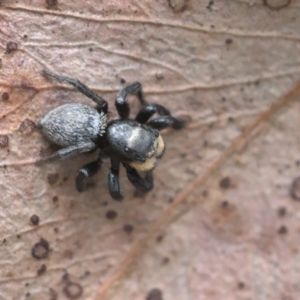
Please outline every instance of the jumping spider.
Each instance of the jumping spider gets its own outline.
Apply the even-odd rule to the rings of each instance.
[[[96,108],[87,105],[74,103],[65,104],[57,107],[45,114],[38,122],[44,135],[54,143],[64,147],[50,156],[37,160],[38,164],[45,163],[67,158],[83,152],[89,152],[99,148],[100,150],[97,160],[90,163],[81,168],[76,177],[76,188],[80,193],[87,188],[86,180],[95,174],[100,168],[105,159],[110,158],[111,166],[108,178],[108,186],[110,194],[114,199],[119,200],[123,198],[119,183],[119,172],[120,162],[125,167],[129,181],[134,185],[137,190],[143,193],[149,192],[153,187],[153,170],[157,160],[163,156],[165,148],[164,142],[158,131],[168,127],[178,130],[184,127],[185,122],[172,116],[166,108],[158,104],[149,104],[145,101],[140,83],[136,82],[121,89],[117,95],[115,103],[120,119],[108,121],[108,103],[78,80],[53,73],[43,69],[42,74],[53,78],[61,82],[65,82],[77,88],[79,92],[91,99],[97,104]],[[130,109],[126,97],[135,93],[143,107],[133,120],[129,118]],[[147,123],[150,117],[157,112],[160,116]],[[144,178],[139,175],[138,171],[146,172]]]

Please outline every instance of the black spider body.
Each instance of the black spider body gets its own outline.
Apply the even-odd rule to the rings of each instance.
[[[166,108],[157,104],[147,104],[144,99],[141,84],[137,82],[127,86],[118,93],[115,103],[120,119],[108,121],[107,113],[108,107],[107,102],[78,80],[58,75],[48,71],[43,71],[43,75],[48,75],[60,81],[69,83],[74,86],[82,93],[97,103],[96,108],[86,105],[73,103],[62,105],[46,113],[38,122],[44,135],[54,143],[64,147],[49,157],[40,159],[37,163],[43,163],[66,158],[84,152],[100,149],[99,155],[96,161],[92,162],[80,169],[76,177],[76,187],[79,192],[86,190],[86,180],[97,172],[106,158],[110,159],[111,167],[108,177],[108,185],[111,196],[119,201],[123,198],[119,184],[119,168],[121,163],[126,169],[127,176],[130,181],[139,191],[145,193],[153,189],[153,176],[152,172],[156,164],[156,160],[162,157],[165,149],[164,141],[158,131],[169,126],[180,130],[184,125],[184,121],[174,118]],[[140,111],[134,120],[129,118],[130,109],[126,99],[129,94],[137,94],[139,100],[144,107]],[[149,119],[155,112],[162,116],[147,122]],[[138,171],[145,171],[145,178],[141,177]]]

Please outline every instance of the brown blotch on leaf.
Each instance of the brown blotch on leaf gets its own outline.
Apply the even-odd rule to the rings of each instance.
[[[3,94],[2,92],[1,99],[4,101],[8,101],[10,96],[9,93],[5,92]]]
[[[59,174],[57,173],[50,173],[52,174],[48,174],[47,178],[48,182],[50,185],[54,185],[57,181],[59,177]]]
[[[68,259],[72,259],[74,256],[74,254],[72,250],[67,249],[67,251],[66,249],[63,253],[63,257]]]
[[[298,178],[295,178],[292,184],[290,191],[290,195],[294,200],[299,201],[300,201],[300,177],[296,177]]]
[[[33,246],[31,252],[32,256],[37,259],[44,259],[48,258],[49,252],[49,242],[42,238],[41,237],[40,241]]]
[[[183,11],[186,7],[188,0],[169,0],[169,5],[172,9],[173,11],[178,12]]]
[[[34,123],[33,121],[29,119],[24,119],[26,120],[22,121],[19,127],[19,131],[24,135],[28,135],[33,132],[33,131],[36,127],[35,121]]]
[[[7,135],[0,135],[0,148],[7,148],[9,145],[9,139]]]
[[[64,294],[65,294],[68,299],[77,299],[82,295],[83,291],[83,289],[81,285],[77,283],[73,282],[68,282],[64,288],[63,289]]]
[[[225,200],[223,201],[222,201],[221,206],[223,209],[224,207],[224,209],[229,207],[229,202]]]
[[[156,242],[158,243],[162,242],[163,238],[163,235],[158,235],[156,238]]]
[[[59,199],[58,196],[53,196],[52,200],[54,204],[55,203],[58,202]]]
[[[37,275],[40,276],[45,273],[47,268],[45,264],[42,264],[37,271]]]
[[[245,287],[245,283],[243,282],[238,282],[237,286],[239,290],[240,289],[244,289]]]
[[[126,233],[131,234],[134,229],[134,226],[130,224],[125,224],[123,227],[123,229]]]
[[[288,230],[287,231],[287,227],[283,225],[284,226],[281,226],[278,230],[278,234],[286,234]]]
[[[109,219],[115,219],[117,216],[117,212],[113,210],[108,210],[106,213],[106,218]]]
[[[49,300],[57,300],[58,298],[58,294],[54,289],[50,288],[49,290],[50,296]]]
[[[30,219],[31,224],[35,226],[39,225],[40,218],[39,217],[39,216],[34,214],[34,215],[31,216]]]
[[[280,207],[278,210],[278,216],[280,217],[284,217],[286,214],[286,208],[284,207]]]
[[[170,261],[169,257],[164,257],[162,260],[162,265],[167,265]]]
[[[229,45],[233,43],[233,40],[231,38],[227,38],[225,42],[228,46]]]
[[[269,8],[275,10],[279,10],[286,7],[290,5],[291,1],[292,0],[263,0],[263,4]]]
[[[7,43],[6,46],[6,52],[4,53],[9,54],[10,54],[14,52],[18,49],[18,47],[17,43],[11,41]]]
[[[160,289],[156,288],[153,288],[155,289],[150,290],[147,295],[145,299],[146,300],[163,300],[162,293]]]
[[[46,4],[48,9],[50,9],[54,8],[58,5],[58,1],[56,0],[46,0]]]
[[[222,178],[219,183],[219,186],[223,189],[229,189],[231,185],[231,180],[229,176],[225,176],[227,177]]]

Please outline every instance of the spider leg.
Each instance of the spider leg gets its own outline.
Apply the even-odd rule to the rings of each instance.
[[[101,167],[103,162],[104,162],[105,158],[104,156],[100,154],[97,160],[90,163],[82,167],[79,171],[76,176],[75,183],[76,188],[78,192],[82,192],[86,190],[88,186],[86,184],[87,179],[91,177],[97,173]]]
[[[59,150],[53,154],[45,158],[41,158],[36,161],[36,165],[40,165],[44,163],[48,163],[52,162],[56,160],[59,160],[71,157],[79,153],[87,152],[93,150],[96,146],[93,142],[89,141],[91,142],[83,142],[77,145],[73,145]]]
[[[107,101],[106,101],[101,97],[88,88],[86,85],[79,81],[79,80],[56,74],[48,70],[42,70],[42,75],[52,77],[61,82],[64,82],[69,84],[75,87],[83,94],[92,100],[96,103],[98,107],[98,111],[102,111],[106,114],[108,110],[108,106]]]
[[[150,171],[146,172],[145,178],[142,178],[137,171],[137,170],[127,165],[125,165],[127,176],[130,182],[134,185],[136,189],[144,193],[146,193],[153,189],[154,185],[153,180],[153,175],[152,171]]]
[[[183,120],[178,119],[170,115],[165,115],[167,116],[162,116],[154,119],[150,121],[147,125],[152,128],[159,130],[166,129],[164,128],[171,127],[175,129],[175,130],[179,130],[183,128],[185,124],[185,121]]]
[[[115,100],[115,104],[119,115],[122,119],[127,119],[129,116],[130,110],[129,105],[126,99],[128,95],[136,94],[139,100],[142,105],[146,105],[147,103],[144,98],[143,92],[142,90],[142,86],[140,82],[135,82],[132,84],[127,86],[120,90]]]
[[[135,119],[137,121],[142,124],[146,123],[149,119],[150,117],[156,113],[157,113],[162,116],[166,115],[170,115],[170,111],[163,106],[158,104],[148,104],[139,111]]]
[[[120,188],[119,181],[119,175],[120,161],[117,159],[111,159],[111,167],[110,171],[108,175],[108,186],[110,194],[114,200],[119,200],[119,201],[123,199],[123,196]]]

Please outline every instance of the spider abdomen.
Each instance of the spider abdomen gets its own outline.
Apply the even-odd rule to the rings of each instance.
[[[81,142],[94,141],[105,132],[105,130],[107,123],[107,116],[103,113],[99,113],[96,109],[90,106],[82,104],[71,103],[69,104],[62,105],[50,111],[41,118],[38,122],[38,124],[41,128],[43,132],[50,140],[59,145],[64,146],[74,145]]]

